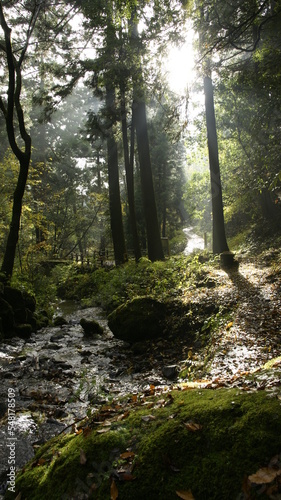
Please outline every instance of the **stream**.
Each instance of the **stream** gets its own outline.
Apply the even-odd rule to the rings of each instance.
[[[172,384],[163,375],[161,369],[165,364],[159,353],[161,346],[169,340],[158,340],[154,358],[148,354],[150,346],[146,343],[138,344],[132,347],[128,344],[113,337],[101,308],[77,309],[77,303],[61,303],[57,313],[64,315],[69,324],[59,327],[46,327],[35,333],[27,341],[16,337],[0,344],[1,379],[0,398],[0,432],[1,440],[0,469],[0,483],[5,480],[8,465],[9,443],[7,420],[8,394],[12,392],[16,402],[14,428],[14,434],[16,438],[16,465],[19,469],[34,456],[34,449],[52,437],[63,431],[86,416],[89,405],[93,411],[104,403],[110,402],[114,396],[144,392],[151,385],[160,386]],[[104,327],[104,333],[91,338],[85,337],[80,322],[81,317],[98,321]],[[173,351],[168,361],[172,361]]]
[[[55,315],[63,315],[68,323],[61,327],[46,327],[31,335],[30,339],[26,340],[15,337],[0,344],[0,372],[2,381],[0,391],[0,499],[7,480],[8,464],[11,438],[8,433],[8,396],[12,394],[15,401],[15,407],[10,410],[16,447],[15,452],[17,470],[34,456],[34,450],[49,439],[65,430],[71,431],[72,424],[84,418],[90,406],[92,411],[99,408],[101,404],[109,402],[114,397],[143,392],[152,386],[166,386],[172,385],[173,366],[174,360],[185,359],[188,347],[184,341],[178,346],[180,351],[176,354],[169,343],[171,339],[159,339],[152,347],[149,342],[139,343],[132,346],[115,338],[109,329],[102,309],[98,308],[79,309],[78,303],[70,302],[60,302]],[[85,336],[79,321],[82,317],[88,319],[96,319],[104,329],[104,333],[90,338]],[[187,244],[185,254],[204,247],[204,240],[192,232],[192,228],[186,228]]]

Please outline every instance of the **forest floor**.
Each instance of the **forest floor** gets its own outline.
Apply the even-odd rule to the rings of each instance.
[[[19,475],[17,492],[29,500],[53,498],[78,499],[142,499],[147,496],[152,499],[225,499],[246,500],[268,498],[280,500],[281,492],[281,283],[280,265],[273,264],[280,251],[270,251],[258,259],[242,258],[238,269],[227,271],[213,265],[199,287],[182,290],[182,300],[187,303],[191,300],[215,309],[216,313],[208,315],[196,339],[189,340],[189,336],[169,337],[130,346],[121,343],[111,356],[111,374],[107,384],[108,400],[102,404],[103,392],[99,408],[38,450],[35,458]],[[110,394],[110,381],[125,386],[127,380],[142,380],[146,384],[141,392],[115,397]],[[165,381],[166,369],[177,369],[175,377]]]

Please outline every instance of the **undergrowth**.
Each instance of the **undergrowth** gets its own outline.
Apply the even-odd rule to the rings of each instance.
[[[146,258],[141,258],[138,264],[132,261],[113,269],[100,268],[90,272],[83,272],[76,266],[69,266],[57,268],[53,271],[53,279],[61,298],[79,300],[84,306],[101,305],[108,313],[126,301],[138,297],[149,296],[162,300],[175,297],[181,297],[186,289],[191,289],[196,286],[196,282],[204,280],[210,268],[217,265],[217,259],[206,257],[207,262],[200,262],[200,255],[193,255],[188,257],[184,256],[171,257],[170,259],[153,263]]]

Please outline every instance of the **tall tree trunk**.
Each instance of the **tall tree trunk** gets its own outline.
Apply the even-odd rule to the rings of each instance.
[[[137,146],[140,169],[140,173],[142,192],[142,196],[146,229],[148,256],[151,261],[164,260],[164,254],[162,245],[158,220],[153,181],[150,154],[147,124],[145,99],[141,63],[139,52],[138,33],[137,25],[135,21],[135,12],[133,12],[129,21],[130,37],[132,52],[136,59],[135,72],[133,76],[133,92],[134,98],[132,107],[133,111],[137,142]]]
[[[127,116],[125,100],[125,91],[121,83],[120,89],[121,95],[121,112],[122,134],[123,139],[124,159],[126,175],[127,192],[128,198],[130,227],[131,227],[133,243],[135,259],[137,262],[141,257],[141,252],[139,239],[138,234],[136,217],[135,206],[134,183],[134,174],[133,170],[134,166],[134,117],[132,113],[132,117],[131,148],[131,155],[129,155],[129,150],[127,128]]]
[[[4,255],[1,268],[1,272],[5,277],[5,281],[8,281],[12,276],[15,258],[16,251],[16,247],[18,242],[21,216],[22,210],[22,202],[29,170],[30,157],[28,155],[20,160],[20,169],[17,184],[14,192],[13,199],[13,203],[12,216]]]
[[[146,108],[143,94],[138,96],[134,103],[135,126],[136,130],[137,144],[140,167],[140,172],[144,210],[144,214],[146,223],[147,238],[148,252],[148,256],[151,261],[163,260],[164,256],[160,234],[155,197],[152,174],[148,135],[146,115]]]
[[[123,226],[122,215],[120,191],[119,180],[118,157],[117,146],[114,136],[112,125],[114,121],[115,107],[115,90],[107,86],[106,89],[106,104],[108,121],[107,134],[108,169],[109,192],[110,214],[112,238],[113,242],[115,261],[116,265],[120,265],[127,261],[127,254],[126,250]]]
[[[213,224],[213,253],[218,254],[229,250],[226,238],[225,231],[223,207],[221,182],[219,162],[218,147],[216,125],[214,106],[213,89],[212,79],[207,75],[204,79],[205,105],[208,143],[209,159],[212,200]]]
[[[20,166],[17,184],[14,192],[13,201],[12,217],[1,269],[2,276],[2,280],[6,282],[11,278],[13,271],[17,244],[19,236],[20,222],[22,210],[22,202],[28,175],[31,153],[31,138],[27,131],[25,126],[24,115],[20,100],[22,84],[21,67],[25,57],[31,35],[41,8],[38,4],[32,14],[29,33],[24,46],[17,59],[13,51],[11,40],[11,29],[7,24],[3,10],[2,2],[0,2],[0,22],[4,35],[5,52],[8,71],[8,92],[7,105],[0,96],[0,109],[5,117],[7,134],[10,146],[15,156],[18,160]],[[18,125],[19,134],[24,144],[23,151],[17,142],[17,135],[14,124],[16,117]]]

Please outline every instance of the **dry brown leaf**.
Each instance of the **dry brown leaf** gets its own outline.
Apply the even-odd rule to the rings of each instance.
[[[126,452],[125,452],[121,454],[120,453],[120,458],[125,460],[128,459],[133,458],[135,457],[135,453],[132,451],[128,451]]]
[[[21,500],[22,496],[21,492],[18,492],[20,493],[16,496],[15,500]]]
[[[247,478],[249,479],[251,483],[260,484],[267,484],[272,482],[277,476],[281,475],[281,470],[272,469],[272,468],[265,467],[260,469],[254,474],[251,475]]]
[[[136,479],[136,477],[129,473],[125,472],[120,472],[119,475],[119,479],[122,481],[132,481]]]
[[[40,458],[37,463],[37,465],[44,465],[46,462],[47,461],[43,458]]]
[[[191,490],[186,491],[180,490],[178,491],[176,491],[177,496],[185,500],[195,500],[193,495],[191,491]]]
[[[109,432],[111,430],[110,427],[105,427],[103,428],[96,431],[96,432],[100,434]]]
[[[192,432],[196,432],[202,429],[202,425],[191,421],[184,423],[184,425],[188,430]]]
[[[82,450],[84,449],[80,449],[80,463],[81,465],[85,465],[87,461],[87,458],[85,452]]]
[[[110,496],[111,500],[116,500],[118,497],[118,489],[114,480],[112,479],[111,483],[110,492]]]
[[[86,426],[83,430],[83,433],[84,437],[88,437],[92,432],[92,429],[91,428],[87,426],[87,428]]]
[[[146,422],[153,420],[157,419],[156,418],[155,416],[151,415],[144,415],[146,416],[142,416],[141,419]]]
[[[103,421],[101,424],[103,427],[110,427],[112,423],[112,421],[108,420]],[[114,421],[114,417],[112,420]]]

